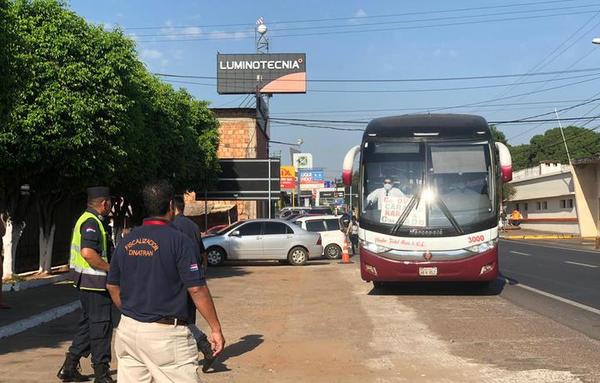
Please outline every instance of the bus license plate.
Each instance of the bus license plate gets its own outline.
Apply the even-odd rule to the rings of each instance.
[[[437,276],[437,267],[419,267],[419,275],[422,276]]]

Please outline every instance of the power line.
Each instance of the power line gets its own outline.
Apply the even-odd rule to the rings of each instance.
[[[295,111],[271,113],[271,116],[287,115],[334,114],[360,113],[381,112],[397,112],[420,111],[424,109],[421,107],[412,107],[410,108],[387,108],[365,109],[327,110]],[[483,105],[478,106],[482,108],[501,107],[513,106],[533,105],[557,105],[567,103],[587,102],[588,98],[584,100],[566,100],[544,101],[531,102],[513,103],[506,103]],[[453,107],[447,106],[435,106],[434,109],[448,109]]]
[[[591,17],[566,39],[553,50],[548,54],[537,64],[529,70],[528,70],[527,74],[531,74],[547,65],[546,60],[553,56],[553,55],[573,38],[595,18],[597,17],[600,12],[597,12]],[[515,87],[507,89],[503,92],[499,93],[496,97],[500,97],[507,94],[515,88],[518,87],[525,77],[523,76],[518,79],[513,83]],[[558,57],[564,53],[568,48],[561,51],[556,57]]]
[[[349,20],[364,19],[385,18],[403,16],[410,16],[437,13],[450,13],[477,10],[497,9],[502,8],[529,6],[545,4],[562,3],[572,2],[577,0],[556,0],[554,1],[543,1],[524,3],[505,4],[492,6],[476,7],[463,8],[439,10],[410,12],[395,14],[375,15],[371,15],[359,17],[341,17],[329,18],[311,19],[291,20],[269,21],[269,25],[307,23]],[[222,27],[243,26],[254,27],[254,23],[232,23],[228,24],[217,24],[195,25],[171,26],[154,26],[132,27],[125,27],[124,30],[145,30],[169,28],[177,29],[195,27],[201,28],[216,27]]]
[[[512,84],[490,84],[488,85],[484,85],[464,87],[435,88],[423,89],[397,89],[393,90],[371,89],[367,90],[349,89],[307,89],[307,93],[416,93],[452,91],[456,91],[482,89],[486,89],[512,86]],[[542,80],[527,82],[527,84],[544,83],[569,80],[571,79],[586,78],[592,76],[596,76],[600,74],[600,72],[566,77],[549,80]],[[193,85],[212,86],[216,86],[216,84],[212,84],[188,81],[165,79],[167,82]],[[254,84],[255,80],[251,80]]]
[[[311,30],[335,29],[344,28],[354,28],[385,25],[407,24],[423,22],[427,22],[451,20],[487,17],[495,17],[504,15],[537,13],[553,11],[579,9],[586,8],[597,8],[599,4],[587,4],[574,6],[549,8],[510,11],[469,15],[451,16],[419,19],[405,20],[399,20],[368,23],[362,23],[354,25],[343,24],[333,25],[310,26]],[[183,36],[198,36],[198,31],[193,32],[175,33],[168,32],[156,34],[139,34],[135,37],[163,37],[170,36],[174,37]],[[302,30],[306,30],[306,26],[300,27],[271,28],[270,32],[274,33],[283,31]],[[253,28],[237,31],[244,33],[249,32],[253,32]],[[199,28],[197,27],[188,27],[191,28]]]
[[[530,20],[544,18],[585,14],[589,14],[589,11],[579,11],[575,12],[566,12],[533,16],[525,16],[480,20],[460,22],[412,26],[405,26],[385,28],[377,28],[357,30],[347,30],[303,33],[293,34],[271,34],[270,37],[298,37],[319,36],[343,34],[377,32],[399,30],[408,30],[445,27],[468,25],[496,22],[501,22],[523,20]],[[213,37],[187,38],[181,39],[173,38],[165,39],[137,40],[138,43],[149,42],[155,43],[160,42],[183,42],[240,39],[248,39],[254,37],[239,31],[237,32],[213,32]],[[350,25],[345,28],[354,28]]]
[[[546,76],[560,74],[595,72],[600,71],[600,67],[586,68],[571,70],[549,71],[545,72],[527,73],[505,74],[470,76],[435,77],[409,78],[383,79],[307,79],[306,82],[323,83],[377,83],[400,82],[424,82],[447,81],[477,80],[488,79],[510,78],[526,76]],[[212,79],[216,80],[218,76],[194,75],[186,75],[156,72],[155,75],[162,77],[182,78],[201,79]],[[224,79],[238,79],[233,77],[221,77]],[[244,81],[244,79],[239,79],[239,81]],[[298,80],[289,80],[293,82]]]
[[[336,120],[314,119],[273,118],[269,119],[273,122],[291,124],[300,124],[304,125],[311,124],[322,124],[324,123],[331,124],[365,125],[370,121],[358,120]],[[487,123],[495,125],[512,124],[535,123],[544,122],[553,122],[557,120],[555,118],[541,119],[534,119],[530,117],[526,117],[521,119],[505,120],[492,120]],[[589,119],[589,116],[580,116],[578,117],[561,118],[562,121],[579,121]],[[335,126],[325,126],[328,128],[340,128]],[[600,118],[600,115],[593,117],[596,118]],[[343,128],[343,130],[347,130],[351,128]],[[319,125],[320,127],[324,127],[323,125]]]

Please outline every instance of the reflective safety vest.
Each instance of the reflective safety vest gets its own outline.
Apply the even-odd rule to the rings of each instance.
[[[103,240],[101,246],[102,252],[101,256],[104,261],[108,262],[107,251],[107,239],[106,232],[100,219],[95,215],[86,211],[79,218],[76,223],[73,231],[70,255],[70,268],[75,287],[83,290],[104,291],[106,290],[107,273],[102,270],[98,270],[91,267],[81,254],[81,227],[84,222],[91,218],[97,221]]]

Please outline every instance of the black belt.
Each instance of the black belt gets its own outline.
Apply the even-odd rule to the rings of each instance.
[[[166,318],[162,318],[154,322],[157,323],[169,325],[188,325],[188,323],[187,321],[175,318],[174,318],[164,317]]]

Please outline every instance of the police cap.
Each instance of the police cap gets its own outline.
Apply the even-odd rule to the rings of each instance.
[[[110,191],[109,187],[101,186],[94,186],[96,187],[91,187],[87,188],[87,194],[88,200],[90,200],[98,198],[110,198]]]

